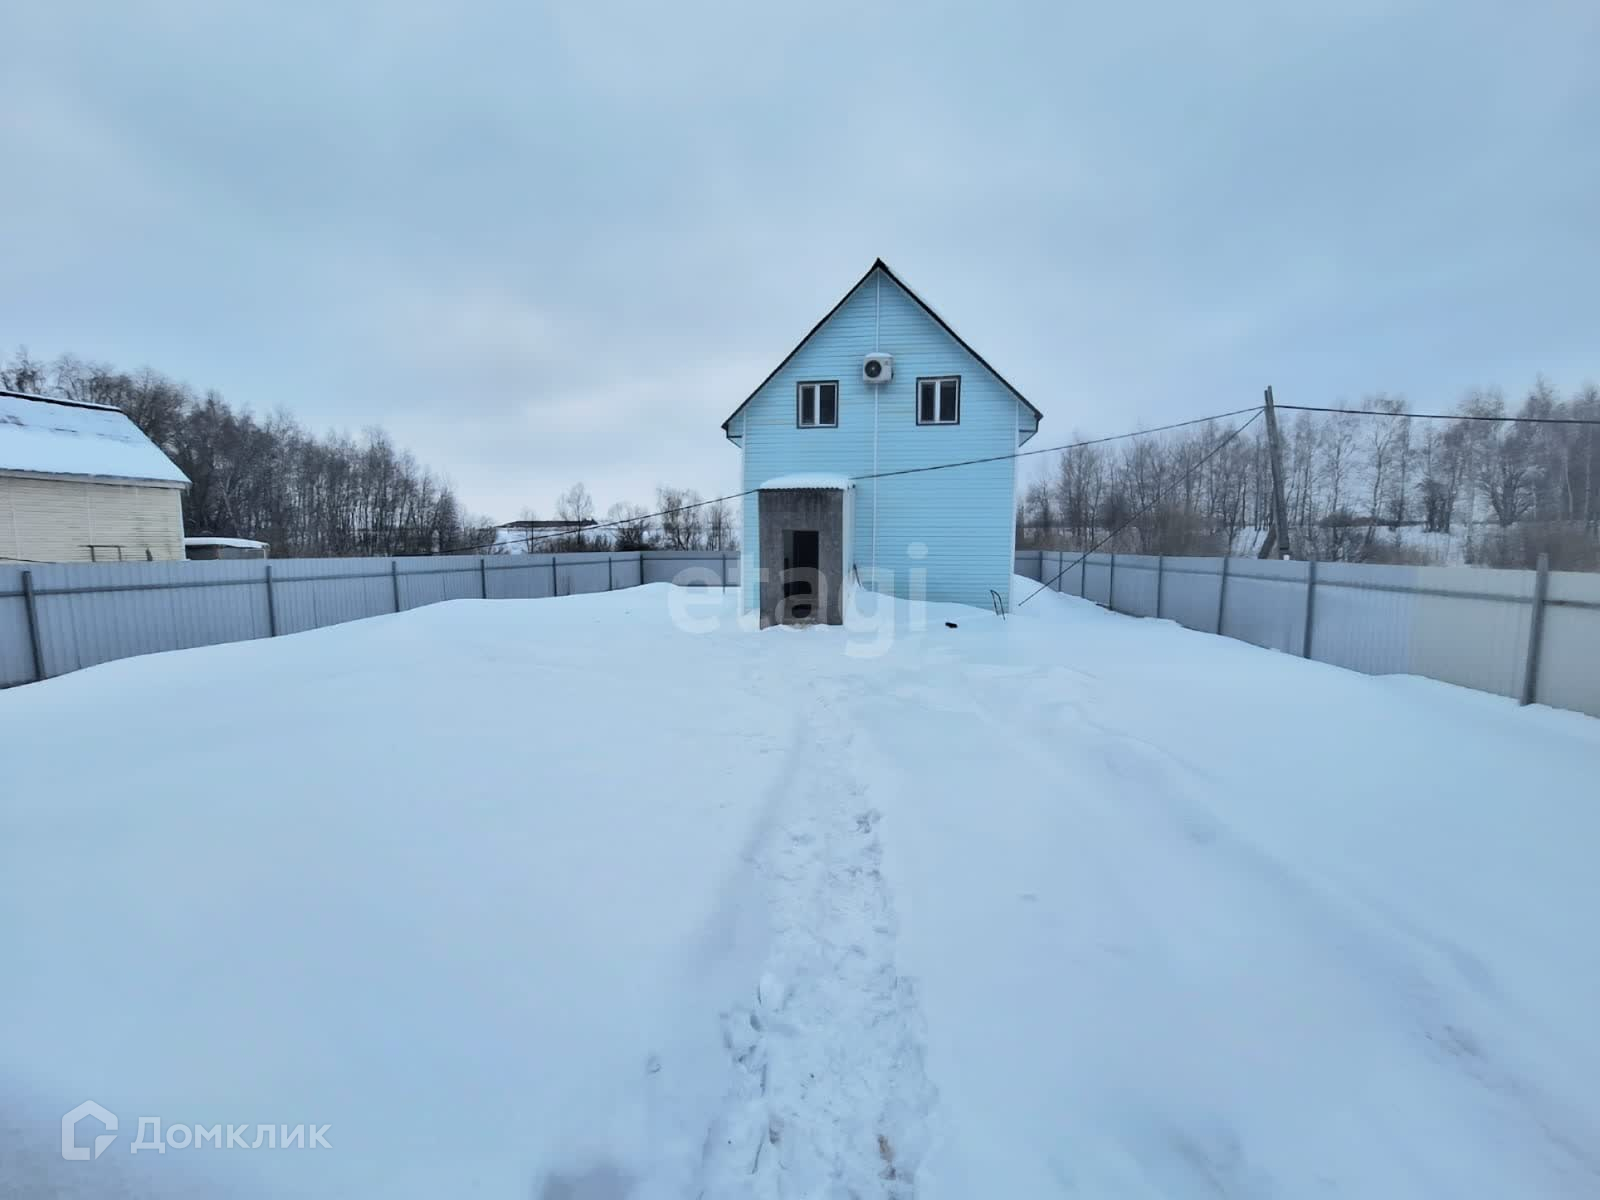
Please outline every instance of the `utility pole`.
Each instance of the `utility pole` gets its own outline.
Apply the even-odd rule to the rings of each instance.
[[[1268,385],[1264,394],[1264,403],[1270,464],[1272,479],[1272,498],[1273,508],[1272,527],[1262,546],[1259,557],[1268,558],[1276,556],[1286,559],[1294,558],[1291,538],[1289,532],[1285,494],[1282,443],[1275,408],[1272,388]]]

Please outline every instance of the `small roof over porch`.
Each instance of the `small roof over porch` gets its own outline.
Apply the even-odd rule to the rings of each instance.
[[[841,474],[817,473],[797,473],[780,476],[770,479],[760,485],[757,490],[762,491],[791,490],[815,490],[819,489],[838,490],[848,489],[853,484],[848,476]]]

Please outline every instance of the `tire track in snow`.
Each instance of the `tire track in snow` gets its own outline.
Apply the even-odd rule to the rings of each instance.
[[[708,1200],[736,1197],[845,1196],[911,1200],[935,1094],[923,1071],[923,1030],[914,983],[895,971],[895,914],[880,867],[879,814],[870,804],[867,788],[849,769],[854,731],[840,712],[842,694],[818,679],[804,708],[806,725],[787,765],[775,830],[756,856],[756,867],[768,883],[774,939],[764,970],[747,1000],[722,1014],[723,1035],[735,1076],[723,1112],[707,1133],[698,1194]]]

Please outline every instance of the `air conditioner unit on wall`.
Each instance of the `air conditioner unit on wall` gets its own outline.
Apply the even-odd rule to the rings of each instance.
[[[889,354],[872,353],[865,357],[862,370],[863,380],[870,384],[883,384],[893,379],[893,356]]]

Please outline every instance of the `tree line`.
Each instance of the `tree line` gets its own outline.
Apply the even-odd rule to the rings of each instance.
[[[596,518],[596,505],[582,481],[572,485],[557,501],[553,520],[569,523],[575,528],[555,533],[503,531],[491,553],[570,552],[610,549],[633,551],[651,549],[704,550],[734,552],[740,548],[737,517],[730,501],[703,499],[695,489],[661,486],[656,489],[654,510],[629,501],[612,504],[601,521]],[[531,507],[521,512],[521,520],[538,520],[537,513]],[[600,527],[592,531],[582,527],[593,520]]]
[[[466,515],[451,485],[394,444],[382,428],[370,427],[357,437],[341,433],[313,434],[284,411],[263,419],[231,405],[214,389],[200,393],[153,369],[126,371],[66,354],[44,363],[19,350],[0,369],[0,385],[14,390],[119,407],[192,481],[182,500],[185,535],[251,538],[269,543],[275,556],[411,555],[433,553],[445,545],[483,539],[490,522]]]
[[[1461,562],[1495,566],[1531,566],[1544,551],[1557,569],[1600,569],[1600,390],[1589,384],[1567,398],[1540,378],[1514,409],[1497,389],[1473,391],[1457,405],[1458,420],[1409,418],[1405,400],[1378,394],[1353,407],[1384,416],[1281,413],[1288,518],[1296,556],[1350,562]],[[1134,553],[1189,554],[1253,553],[1271,522],[1271,471],[1264,421],[1223,446],[1240,419],[1063,452],[1044,476],[1025,487],[1017,512],[1018,546],[1084,551],[1117,531],[1102,548]],[[1597,424],[1539,424],[1511,418],[1577,418]]]
[[[0,388],[116,406],[165,451],[193,482],[182,503],[186,535],[252,538],[268,542],[276,556],[329,556],[652,548],[737,550],[738,516],[727,502],[706,504],[694,489],[658,486],[653,508],[622,500],[600,516],[584,484],[575,484],[558,500],[554,517],[578,526],[592,520],[609,528],[520,537],[464,510],[452,486],[372,426],[360,435],[312,433],[284,411],[263,419],[148,368],[129,372],[67,354],[45,363],[20,350],[0,365]],[[1600,390],[1591,384],[1566,397],[1540,378],[1513,409],[1497,389],[1473,391],[1459,403],[1455,421],[1412,420],[1403,399],[1376,394],[1355,407],[1381,415],[1283,414],[1285,485],[1294,550],[1302,557],[1359,562],[1457,561],[1499,566],[1530,566],[1545,551],[1558,569],[1600,569],[1600,424],[1537,424],[1510,418],[1572,418],[1600,422]],[[1081,550],[1095,546],[1127,552],[1177,554],[1251,553],[1271,520],[1271,473],[1262,421],[1224,446],[1233,422],[1065,451],[1024,490],[1017,512],[1018,547]]]
[[[192,481],[181,502],[186,536],[239,537],[268,542],[275,557],[408,555],[622,548],[737,549],[736,519],[725,504],[697,507],[659,517],[642,505],[618,502],[605,516],[618,527],[594,533],[579,531],[534,544],[465,511],[451,484],[394,443],[381,427],[370,427],[356,437],[346,433],[315,434],[282,410],[264,419],[231,405],[215,390],[199,392],[149,367],[130,372],[68,354],[42,362],[21,349],[0,364],[0,388],[121,408]],[[555,516],[575,523],[595,519],[594,502],[580,482],[561,497]],[[700,496],[690,488],[658,487],[654,512],[699,504]]]

